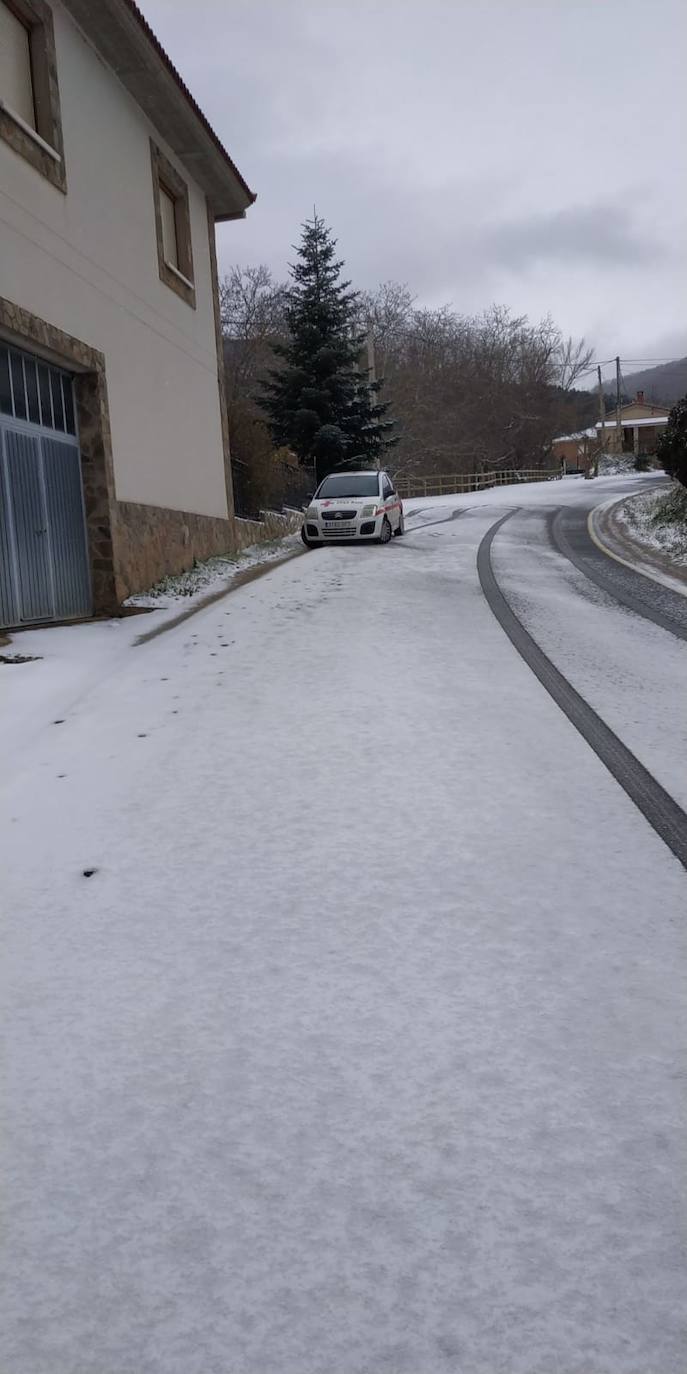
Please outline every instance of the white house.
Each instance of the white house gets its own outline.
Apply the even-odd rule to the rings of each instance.
[[[130,593],[234,543],[233,508],[217,290],[215,222],[243,217],[254,197],[132,0],[0,0],[0,625],[10,625],[112,610]]]

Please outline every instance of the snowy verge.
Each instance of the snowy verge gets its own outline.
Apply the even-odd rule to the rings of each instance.
[[[615,508],[615,518],[619,527],[627,537],[652,551],[662,554],[681,569],[687,569],[687,490],[677,483],[667,491],[641,493],[628,498]]]
[[[11,757],[19,760],[28,743],[42,730],[63,722],[84,695],[121,668],[129,651],[148,632],[166,630],[244,580],[244,575],[294,554],[300,546],[299,537],[291,535],[249,548],[232,558],[213,558],[176,577],[170,577],[146,594],[132,597],[125,604],[132,613],[123,617],[11,631],[0,664],[0,751],[6,771]]]
[[[183,602],[185,608],[206,600],[209,595],[219,594],[230,587],[236,575],[282,558],[300,545],[298,534],[292,534],[251,546],[234,555],[216,556],[202,562],[196,562],[192,568],[180,574],[166,577],[145,593],[134,595],[123,602],[126,607],[155,610],[179,609],[179,603]]]
[[[634,464],[634,455],[624,454],[602,453],[599,457],[598,471],[600,477],[617,476],[631,476],[636,470]]]

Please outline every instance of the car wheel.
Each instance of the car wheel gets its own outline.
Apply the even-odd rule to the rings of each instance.
[[[311,540],[307,537],[304,527],[301,527],[301,532],[300,530],[301,538],[303,543],[307,549],[312,549],[317,547],[317,541]]]
[[[392,539],[392,528],[387,516],[385,516],[382,525],[379,538],[380,544],[387,544]]]
[[[394,535],[397,537],[403,536],[405,532],[404,517],[403,512],[401,512],[398,526],[394,532]]]

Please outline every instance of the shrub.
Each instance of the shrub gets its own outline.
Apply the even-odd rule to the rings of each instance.
[[[685,396],[671,410],[666,431],[660,437],[657,447],[657,457],[661,465],[669,475],[687,488],[687,396]]]

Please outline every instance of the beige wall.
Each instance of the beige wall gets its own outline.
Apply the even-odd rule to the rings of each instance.
[[[621,408],[621,417],[624,424],[633,419],[650,418],[657,416],[668,416],[667,410],[663,407],[635,401]],[[616,411],[612,409],[608,411],[607,419],[609,423],[615,423]]]
[[[117,498],[222,518],[227,512],[205,197],[112,72],[104,65],[56,0],[53,7],[68,190],[66,197],[0,140],[0,294],[105,354]],[[159,279],[149,143],[152,135],[189,186],[197,309],[193,310]]]

